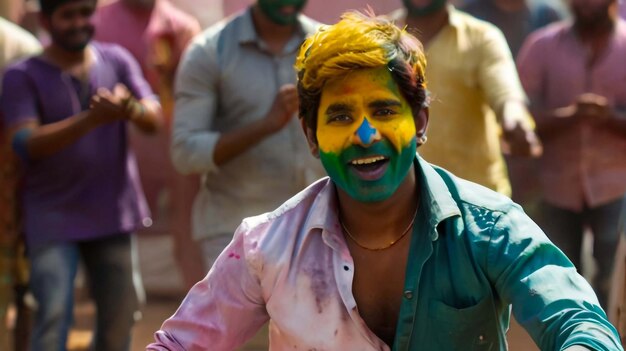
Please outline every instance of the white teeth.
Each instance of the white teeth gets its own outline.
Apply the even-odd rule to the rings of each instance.
[[[385,157],[381,156],[373,156],[375,157],[365,158],[353,160],[351,162],[352,165],[360,165],[369,164],[380,161],[385,160]]]

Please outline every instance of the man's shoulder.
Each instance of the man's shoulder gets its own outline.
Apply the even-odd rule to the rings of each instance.
[[[10,77],[8,76],[17,77],[21,77],[32,76],[37,77],[38,73],[41,69],[46,67],[38,56],[32,56],[19,59],[13,62],[4,69],[4,77]]]
[[[95,41],[92,41],[90,44],[96,54],[99,61],[96,61],[96,63],[113,65],[117,67],[122,67],[137,61],[128,50],[122,46],[116,43]]]
[[[464,215],[476,216],[479,212],[482,217],[488,212],[492,217],[497,217],[509,211],[513,208],[517,206],[510,198],[484,186],[458,177],[446,170],[437,166],[433,166],[435,170],[444,181],[452,197],[459,207],[459,208]]]
[[[238,43],[236,39],[237,33],[241,30],[243,18],[243,13],[238,13],[222,19],[206,28],[203,30],[191,40],[187,49],[188,52],[202,52],[202,56],[208,51],[218,51],[218,46],[229,45],[234,45]]]
[[[193,16],[171,2],[166,0],[167,1],[161,1],[157,9],[161,18],[162,16],[173,28],[176,31],[199,28],[200,26],[196,17]]]
[[[316,33],[319,28],[324,25],[324,24],[313,19],[303,14],[298,15],[298,20],[303,31],[306,36],[312,35],[312,34]]]
[[[526,45],[532,46],[539,45],[550,45],[555,42],[560,40],[570,32],[572,28],[571,22],[566,20],[555,22],[536,30],[529,35],[526,40]]]
[[[331,182],[327,176],[310,185],[286,201],[273,211],[256,216],[244,219],[248,228],[252,229],[257,226],[284,221],[293,221],[294,217],[298,217],[304,213],[308,213],[316,206],[324,205],[317,201],[320,194],[328,188]]]

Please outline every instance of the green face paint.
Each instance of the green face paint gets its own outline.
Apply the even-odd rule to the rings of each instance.
[[[409,144],[402,148],[399,154],[388,140],[383,140],[366,148],[356,145],[349,146],[339,154],[320,152],[320,159],[326,171],[335,184],[351,197],[360,202],[371,202],[382,201],[394,194],[404,180],[412,166],[416,150],[416,138],[413,138]],[[376,179],[366,179],[373,178],[371,174],[367,174],[367,165],[352,165],[352,161],[358,159],[364,159],[376,156],[383,156],[387,158],[386,165],[375,174]],[[364,172],[358,171],[361,166]]]
[[[321,161],[328,174],[337,186],[357,201],[366,202],[382,201],[392,196],[404,180],[413,163],[416,149],[416,127],[412,110],[402,95],[387,68],[380,68],[357,70],[326,83],[322,91],[318,112],[317,135]]]
[[[414,16],[418,17],[425,16],[432,14],[438,11],[446,5],[447,0],[432,0],[426,5],[422,6],[418,6],[414,5],[412,0],[402,0],[405,6],[409,15],[410,16]]]
[[[298,15],[306,3],[306,0],[258,0],[258,5],[262,12],[273,22],[280,25],[292,25],[296,23]],[[289,7],[293,7],[293,11],[288,11]]]

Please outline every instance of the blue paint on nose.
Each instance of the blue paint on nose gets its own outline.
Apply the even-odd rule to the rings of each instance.
[[[363,121],[362,123],[359,127],[357,131],[357,134],[361,141],[364,145],[368,145],[371,144],[376,134],[376,129],[371,126],[366,117]]]

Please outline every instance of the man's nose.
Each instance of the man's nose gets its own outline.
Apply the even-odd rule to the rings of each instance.
[[[364,117],[363,121],[359,127],[355,132],[353,137],[354,143],[362,146],[367,147],[378,141],[382,139],[382,137],[379,131],[371,125],[366,117]]]

